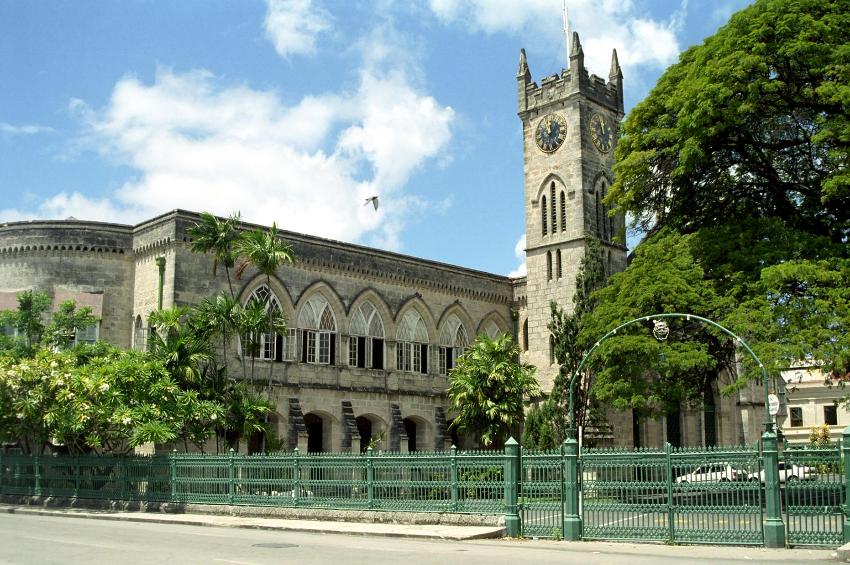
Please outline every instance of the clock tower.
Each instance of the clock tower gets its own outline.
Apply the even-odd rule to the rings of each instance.
[[[527,276],[525,289],[516,288],[523,359],[538,367],[538,378],[544,391],[550,391],[557,372],[548,327],[551,315],[549,303],[553,300],[568,311],[572,309],[576,275],[585,252],[587,234],[600,239],[603,259],[608,273],[622,270],[626,267],[625,225],[623,216],[611,216],[603,200],[613,180],[612,172],[618,125],[623,116],[622,73],[614,50],[608,80],[589,74],[584,66],[584,56],[577,32],[573,33],[569,59],[569,69],[542,79],[539,85],[533,82],[524,50],[521,50],[517,77],[519,109],[523,130]]]

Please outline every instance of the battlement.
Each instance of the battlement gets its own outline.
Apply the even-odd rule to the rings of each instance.
[[[608,81],[596,75],[589,75],[585,67],[583,50],[577,33],[573,33],[572,47],[570,53],[570,68],[562,70],[560,74],[555,74],[542,78],[539,85],[532,80],[524,49],[520,52],[520,62],[517,76],[518,84],[519,112],[520,116],[529,111],[540,109],[555,101],[561,101],[573,95],[583,96],[622,114],[623,105],[622,72],[614,49],[612,56],[612,62]]]

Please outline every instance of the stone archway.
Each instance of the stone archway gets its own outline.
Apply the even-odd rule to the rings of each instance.
[[[326,425],[321,416],[314,413],[309,413],[304,415],[304,421],[307,432],[307,449],[308,453],[320,453],[326,450],[325,439],[325,429]]]

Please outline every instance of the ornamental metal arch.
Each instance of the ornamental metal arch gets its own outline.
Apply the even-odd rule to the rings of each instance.
[[[746,350],[761,369],[765,392],[765,431],[773,431],[774,423],[770,417],[768,404],[769,396],[769,378],[767,370],[762,362],[745,341],[725,327],[709,319],[692,314],[674,313],[664,313],[640,317],[623,323],[607,333],[595,343],[585,355],[569,381],[569,416],[568,437],[576,438],[574,403],[574,388],[578,377],[589,358],[600,345],[626,327],[646,321],[655,321],[665,318],[684,318],[688,320],[693,319],[717,328],[731,337]]]

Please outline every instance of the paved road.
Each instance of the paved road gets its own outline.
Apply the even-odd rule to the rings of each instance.
[[[758,548],[696,547],[581,542],[572,544],[544,541],[493,540],[466,542],[423,540],[193,526],[153,523],[135,523],[66,517],[0,514],[0,564],[59,563],[63,564],[122,563],[131,564],[166,563],[170,565],[199,563],[248,565],[275,564],[361,564],[375,565],[452,564],[543,563],[594,565],[625,563],[632,565],[699,563],[714,565],[722,563],[771,563],[780,564],[831,561],[834,552],[825,550],[767,550]]]

